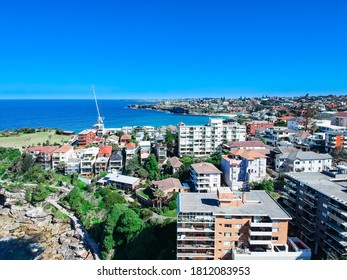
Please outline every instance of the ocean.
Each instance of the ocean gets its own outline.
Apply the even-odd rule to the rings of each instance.
[[[45,248],[41,245],[35,237],[13,238],[6,237],[8,238],[0,238],[0,260],[34,260],[38,258],[43,252]]]
[[[35,128],[39,127],[56,128],[72,131],[77,133],[86,128],[90,128],[96,123],[97,117],[97,112],[94,99],[88,100],[0,100],[0,130],[11,130],[26,127]],[[141,104],[150,102],[142,102],[118,100],[98,100],[101,116],[105,118],[104,123],[106,128],[118,128],[124,126],[144,126],[146,125],[158,127],[168,125],[177,125],[180,121],[188,125],[203,125],[209,121],[209,116],[199,116],[175,114],[150,110],[141,110],[126,108],[130,104]]]

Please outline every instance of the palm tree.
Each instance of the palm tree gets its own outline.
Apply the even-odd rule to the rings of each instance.
[[[165,196],[165,194],[161,189],[157,188],[154,190],[154,194],[157,199],[158,202],[159,200],[159,207],[161,210],[162,204],[162,200]],[[158,207],[158,204],[157,205]]]

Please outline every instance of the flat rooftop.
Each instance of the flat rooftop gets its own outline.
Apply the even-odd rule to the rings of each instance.
[[[273,200],[265,191],[257,190],[246,192],[246,203],[238,207],[224,206],[220,208],[217,193],[180,193],[179,198],[179,212],[212,212],[216,215],[231,215],[254,216],[268,216],[272,219],[279,219],[290,220],[291,218],[284,209]],[[241,199],[241,192],[233,192],[235,198]]]
[[[340,178],[338,181],[331,181],[338,179],[329,176],[325,174],[318,172],[290,172],[285,174],[309,186],[319,192],[329,197],[333,198],[337,198],[345,202],[345,205],[347,205],[347,173],[344,180]]]

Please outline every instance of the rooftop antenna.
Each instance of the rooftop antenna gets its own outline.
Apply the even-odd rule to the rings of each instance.
[[[100,116],[100,113],[98,104],[94,88],[94,85],[92,85],[92,89],[94,97],[97,110],[98,116],[97,121],[99,124],[103,124],[103,122],[104,118]]]

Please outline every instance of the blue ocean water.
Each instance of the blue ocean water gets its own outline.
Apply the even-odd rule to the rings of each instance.
[[[38,258],[43,252],[44,248],[38,241],[35,237],[27,237],[23,238],[10,238],[0,239],[0,260],[33,260]]]
[[[0,130],[11,129],[9,130],[25,127],[35,128],[40,127],[57,128],[65,130],[71,130],[77,133],[83,129],[90,128],[96,123],[97,113],[94,100],[0,100]],[[158,127],[164,125],[177,125],[180,121],[188,125],[202,125],[208,122],[209,116],[197,116],[174,114],[149,110],[138,110],[127,108],[128,104],[141,104],[141,102],[116,100],[99,100],[99,107],[101,112],[101,116],[105,117],[104,123],[106,128],[116,128],[124,126],[143,126],[148,125]]]

